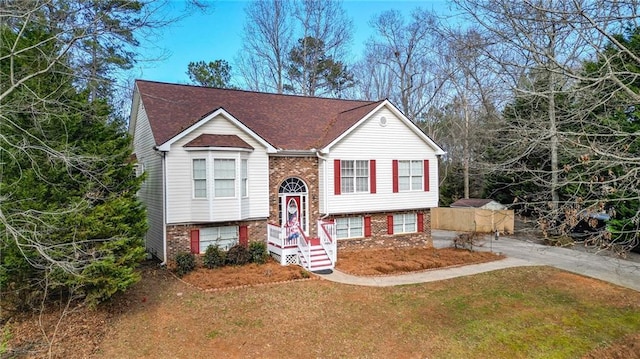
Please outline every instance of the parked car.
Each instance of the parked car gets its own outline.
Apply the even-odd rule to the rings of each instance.
[[[579,240],[583,240],[594,236],[600,234],[606,230],[607,223],[611,218],[609,214],[602,212],[595,212],[584,210],[577,214],[577,224],[569,229],[569,235],[573,238]]]

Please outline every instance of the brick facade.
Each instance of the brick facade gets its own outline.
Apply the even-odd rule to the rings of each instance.
[[[294,177],[302,180],[307,188],[309,227],[309,233],[313,236],[317,235],[317,222],[320,217],[318,196],[319,192],[318,163],[318,157],[274,157],[269,158],[270,177],[269,182],[269,218],[260,220],[228,222],[224,223],[184,224],[167,226],[167,258],[171,262],[179,252],[190,252],[190,238],[192,230],[215,226],[248,226],[249,242],[260,241],[266,242],[267,228],[267,223],[280,225],[279,210],[279,190],[284,180]],[[369,216],[371,220],[371,237],[361,238],[339,239],[338,244],[339,250],[354,250],[370,248],[391,247],[417,247],[432,246],[431,233],[431,217],[429,208],[419,210],[375,213],[360,213],[356,216]],[[423,232],[404,234],[388,234],[387,223],[387,216],[395,214],[417,212],[423,213]],[[354,215],[333,216],[332,219]]]
[[[430,210],[428,208],[417,211],[373,213],[369,214],[358,214],[358,216],[367,216],[371,217],[371,236],[360,238],[339,239],[337,243],[339,250],[354,250],[370,248],[399,247],[431,247],[433,244],[431,235]],[[423,213],[423,232],[403,234],[388,234],[387,221],[387,216],[390,215],[404,213],[410,213],[413,212],[419,212]],[[349,215],[343,216],[348,217]]]
[[[269,223],[280,225],[278,195],[279,197],[279,189],[284,180],[288,178],[295,177],[301,179],[307,187],[309,209],[308,213],[309,219],[309,233],[314,237],[317,233],[317,222],[319,218],[318,197],[319,189],[318,166],[318,157],[270,157],[269,162],[269,181],[270,185],[269,192],[269,204],[270,210]]]
[[[226,226],[247,226],[248,230],[248,236],[249,242],[266,242],[267,224],[266,220],[255,220],[253,221],[243,221],[220,223],[191,224],[169,225],[167,227],[167,260],[172,261],[178,253],[190,252],[191,231],[197,229],[209,227]]]

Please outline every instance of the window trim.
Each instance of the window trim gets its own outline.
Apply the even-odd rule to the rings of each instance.
[[[223,240],[220,234],[221,228],[233,228],[235,231],[235,238],[227,238],[223,241],[231,241],[229,245],[225,247],[220,247],[221,250],[226,251],[233,246],[240,243],[240,227],[236,225],[231,225],[229,226],[222,226],[204,227],[199,229],[198,242],[198,249],[200,254],[205,253],[207,246],[213,244],[217,244],[216,242]],[[215,230],[215,233],[212,233],[215,239],[211,240],[203,240],[203,230]],[[203,243],[207,243],[207,244],[203,249]]]
[[[195,158],[192,158],[191,164],[192,184],[192,199],[201,200],[208,198],[208,186],[207,182],[208,178],[208,171],[207,158],[199,157]],[[204,177],[200,178],[196,178],[195,165],[196,161],[201,162],[199,161],[204,161]],[[203,181],[204,185],[204,196],[196,196],[196,181]]]
[[[240,184],[241,188],[240,190],[240,194],[242,198],[245,198],[249,196],[248,175],[248,160],[246,159],[241,159],[240,162],[241,169],[240,170]]]
[[[334,221],[336,228],[336,239],[340,240],[345,239],[358,238],[362,238],[366,237],[365,232],[366,232],[365,227],[365,223],[364,216],[352,216],[346,217],[335,218]],[[347,237],[338,237],[338,222],[341,220],[347,220]],[[354,235],[351,233],[353,228],[352,229],[351,222],[353,220],[360,220],[360,235]]]
[[[237,179],[238,171],[237,167],[236,158],[214,158],[213,161],[213,197],[217,199],[233,198],[237,198]],[[233,178],[216,178],[216,162],[220,162],[223,161],[233,161]],[[233,195],[228,195],[223,196],[217,194],[217,186],[218,181],[233,181]]]
[[[406,213],[395,213],[390,217],[392,218],[391,223],[391,228],[392,234],[399,234],[418,233],[418,216],[416,212],[408,212]],[[406,219],[408,215],[413,217],[413,225],[414,227],[412,231],[407,231],[407,223]],[[402,231],[396,231],[396,226],[402,225]],[[400,225],[399,221],[400,217],[402,219],[402,223]]]
[[[424,191],[424,160],[398,160],[398,192],[419,192]],[[401,175],[401,166],[408,163],[409,176]],[[402,183],[401,178],[408,178],[408,189],[403,187]],[[420,178],[420,184],[419,188],[414,188],[414,179],[418,179],[416,178]],[[414,163],[420,164],[420,170],[415,173],[413,167]]]
[[[339,192],[336,188],[336,194],[346,194],[367,193],[371,193],[371,160],[361,160],[357,159],[355,160],[335,160],[340,161],[339,170],[336,175],[336,182],[339,182]],[[347,176],[344,175],[345,167],[346,163],[351,163],[352,165],[351,169],[354,174]],[[358,164],[364,164],[366,167],[366,176],[359,175],[358,170]],[[362,190],[358,190],[358,179],[365,179],[365,181],[359,182],[366,185],[366,189]],[[353,191],[346,191],[345,184],[349,182],[353,185]]]

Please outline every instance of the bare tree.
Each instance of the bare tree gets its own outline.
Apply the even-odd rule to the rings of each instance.
[[[443,82],[434,69],[434,54],[432,50],[434,43],[433,29],[436,25],[436,19],[434,14],[418,8],[412,12],[410,20],[406,22],[400,12],[396,10],[385,11],[371,19],[370,26],[375,30],[375,34],[368,42],[362,66],[374,76],[370,79],[361,79],[362,92],[368,97],[388,98],[399,105],[404,114],[414,121],[418,121],[427,109],[431,102],[437,94]]]
[[[286,0],[253,1],[245,10],[246,20],[244,27],[243,49],[237,60],[237,65],[244,79],[246,85],[249,89],[282,93],[284,89],[286,59],[291,47],[293,32],[292,14],[293,10],[290,2]]]
[[[443,117],[435,119],[439,126],[431,127],[441,130],[436,133],[430,133],[435,140],[447,149],[447,155],[444,162],[444,171],[448,169],[447,164],[461,164],[463,181],[463,198],[469,198],[470,194],[471,171],[475,172],[476,184],[473,195],[479,195],[482,190],[480,168],[477,155],[486,141],[484,127],[486,121],[496,116],[497,97],[501,90],[492,71],[492,65],[483,53],[484,49],[487,45],[486,41],[479,32],[472,28],[466,30],[440,26],[437,33],[437,45],[434,49],[438,54],[437,67],[446,79],[437,99],[442,109],[440,113]]]
[[[606,191],[620,191],[631,195],[623,200],[633,199],[638,193],[628,190],[638,186],[638,155],[628,149],[635,148],[637,130],[625,131],[611,121],[613,114],[622,112],[640,100],[636,85],[639,74],[636,70],[640,59],[637,53],[617,36],[638,27],[638,1],[557,1],[527,0],[520,3],[494,0],[455,0],[456,4],[469,15],[471,20],[481,26],[494,44],[486,54],[501,68],[500,77],[512,86],[515,100],[506,109],[504,122],[496,133],[501,139],[493,144],[499,148],[502,160],[494,166],[495,172],[511,178],[520,183],[529,183],[522,193],[526,202],[547,219],[540,222],[545,226],[549,223],[548,218],[557,215],[559,210],[563,217],[587,207],[599,211],[607,208],[603,204],[612,198]],[[587,63],[596,61],[600,64],[597,71],[588,71]],[[626,168],[625,173],[616,174],[619,168]],[[608,48],[616,51],[604,51]]]
[[[350,43],[352,35],[352,21],[346,15],[339,0],[302,0],[297,4],[294,15],[301,29],[298,44],[295,50],[297,54],[296,59],[302,63],[296,67],[300,73],[296,76],[289,76],[291,87],[301,94],[313,96],[318,88],[318,78],[315,74],[318,65],[328,58],[341,69],[345,67],[342,60]]]
[[[320,86],[318,73],[326,72],[330,74],[323,83],[335,83],[340,90],[345,86],[343,79],[349,76],[332,76],[337,72],[346,75],[346,66],[343,58],[352,35],[352,22],[345,14],[339,1],[333,0],[305,0],[295,1],[273,0],[252,2],[245,10],[247,18],[244,28],[244,46],[236,60],[236,64],[244,80],[246,86],[252,90],[269,91],[280,93],[287,91],[305,95],[315,95]],[[331,89],[327,94],[340,96]]]

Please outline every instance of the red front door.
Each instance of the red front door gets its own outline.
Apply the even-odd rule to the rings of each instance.
[[[286,216],[283,216],[287,226],[292,226],[296,225],[302,228],[301,217],[301,203],[300,196],[286,196],[285,203],[285,212]]]

